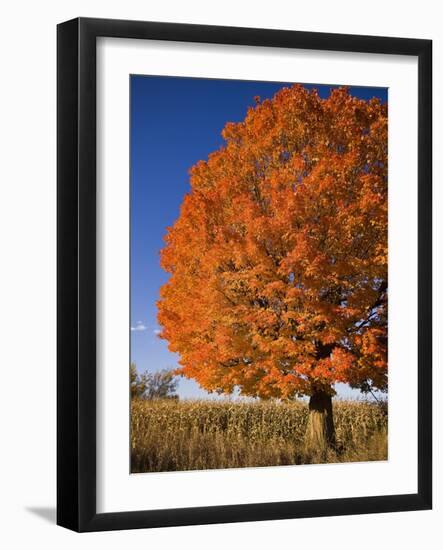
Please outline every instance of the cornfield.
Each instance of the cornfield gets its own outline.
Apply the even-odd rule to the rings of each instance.
[[[133,400],[131,407],[131,473],[145,472],[176,471],[303,464],[326,462],[344,462],[387,460],[387,415],[385,407],[367,402],[338,401],[334,403],[334,415],[337,444],[335,449],[328,451],[327,456],[311,455],[304,450],[304,436],[308,414],[308,404],[302,401],[287,403],[268,401],[246,402],[214,401],[178,401],[165,399],[148,401]]]

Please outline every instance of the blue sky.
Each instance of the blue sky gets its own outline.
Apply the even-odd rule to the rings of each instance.
[[[159,254],[167,226],[172,225],[177,218],[182,198],[189,190],[188,170],[194,164],[222,145],[221,131],[226,123],[240,121],[244,118],[248,107],[255,105],[254,96],[270,98],[280,89],[292,83],[204,79],[131,75],[130,80],[131,108],[131,154],[131,361],[135,362],[139,371],[153,371],[177,366],[177,356],[168,351],[166,342],[157,337],[156,303],[160,286],[167,281],[167,275],[159,266]],[[179,385],[180,398],[204,398],[210,396],[193,381],[181,379]],[[350,93],[365,100],[376,97],[387,102],[387,88],[373,88],[350,87]],[[317,88],[321,97],[328,97],[332,86],[304,84],[308,88]],[[340,397],[355,397],[359,395],[345,386],[337,387]]]

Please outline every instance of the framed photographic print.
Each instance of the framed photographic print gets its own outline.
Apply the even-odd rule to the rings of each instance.
[[[426,40],[81,18],[58,25],[58,524],[77,531],[90,531],[430,509],[432,504],[431,253],[431,164],[432,42]]]

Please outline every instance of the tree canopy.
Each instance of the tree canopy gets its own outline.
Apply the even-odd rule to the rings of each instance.
[[[160,264],[171,275],[159,294],[158,319],[170,350],[180,355],[180,374],[196,380],[205,390],[230,393],[237,386],[243,395],[288,399],[322,390],[333,394],[333,384],[340,381],[365,391],[387,388],[387,106],[376,99],[365,101],[353,97],[346,88],[333,89],[327,100],[297,84],[279,91],[272,100],[257,101],[241,123],[227,123],[222,133],[226,144],[190,169],[191,191],[185,196],[178,220],[167,231]]]

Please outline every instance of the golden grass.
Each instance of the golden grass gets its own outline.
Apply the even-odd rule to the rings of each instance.
[[[387,459],[387,413],[381,406],[364,402],[338,401],[333,404],[337,443],[337,450],[328,452],[327,456],[316,456],[305,453],[303,441],[309,408],[305,402],[278,403],[274,402],[184,401],[167,400],[149,401],[134,400],[132,404],[131,455],[131,469],[132,473],[269,466],[331,462],[375,461]]]

